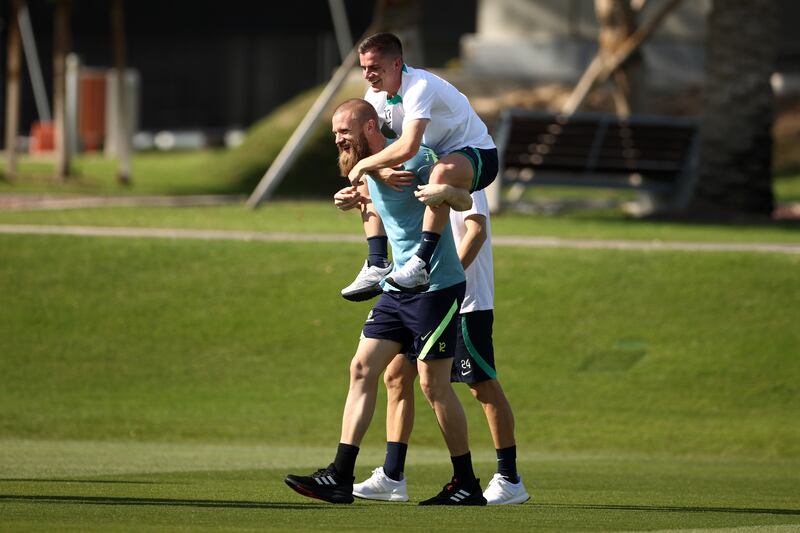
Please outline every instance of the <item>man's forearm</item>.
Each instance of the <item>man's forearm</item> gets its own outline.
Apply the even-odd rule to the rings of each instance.
[[[401,139],[385,148],[379,152],[364,159],[359,162],[359,166],[367,173],[386,168],[392,168],[404,163],[413,157],[416,153],[418,149],[414,150],[409,140],[404,141]]]
[[[478,215],[471,215],[465,220],[466,232],[460,243],[457,251],[463,268],[466,270],[473,262],[487,238],[485,227],[485,217]]]

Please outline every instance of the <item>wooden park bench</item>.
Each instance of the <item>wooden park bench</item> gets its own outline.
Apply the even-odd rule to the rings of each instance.
[[[688,202],[693,182],[698,139],[698,121],[684,118],[653,116],[632,116],[627,118],[609,114],[584,113],[567,115],[511,109],[503,111],[495,136],[500,159],[499,186],[510,186],[505,198],[494,197],[494,207],[499,208],[501,203],[513,203],[519,201],[528,186],[595,187],[627,189],[648,193],[654,210],[665,211],[680,209]]]

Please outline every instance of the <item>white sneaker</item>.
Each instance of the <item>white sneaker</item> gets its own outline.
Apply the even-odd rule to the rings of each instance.
[[[530,498],[522,482],[521,475],[517,484],[512,483],[499,473],[496,473],[491,480],[483,494],[487,501],[487,505],[516,504],[527,502]]]
[[[341,290],[341,295],[346,299],[352,301],[362,301],[367,300],[382,293],[380,282],[388,274],[393,270],[391,262],[387,267],[383,268],[375,266],[368,266],[368,262],[365,261],[362,269],[351,284]]]
[[[373,470],[371,476],[362,483],[353,484],[353,495],[359,498],[374,500],[407,502],[409,499],[407,492],[406,478],[396,481],[388,477],[381,466]]]
[[[386,277],[386,281],[403,292],[418,293],[427,291],[430,286],[430,274],[425,268],[425,262],[415,254],[399,270]]]

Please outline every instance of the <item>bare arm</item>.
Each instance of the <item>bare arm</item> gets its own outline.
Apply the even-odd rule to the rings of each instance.
[[[474,214],[469,216],[465,220],[466,232],[458,247],[458,253],[462,266],[465,270],[469,267],[477,256],[487,237],[486,232],[486,217],[482,215]]]
[[[369,195],[369,189],[365,180],[358,187],[358,192],[365,200],[361,205],[361,213],[362,221],[365,233],[368,238],[374,236],[381,235],[385,235],[381,220]]]
[[[374,236],[385,235],[382,222],[369,196],[368,188],[366,182],[358,187],[347,186],[334,194],[334,205],[342,211],[346,211],[358,208],[362,221],[363,228],[365,233],[368,238]]]
[[[362,196],[356,187],[348,186],[337,191],[334,195],[334,205],[339,209],[343,211],[347,211],[366,203],[369,202],[369,198]]]
[[[400,167],[393,168],[386,168],[370,172],[370,176],[385,183],[389,187],[397,191],[402,191],[402,187],[411,185],[415,178],[415,172],[404,170]]]
[[[399,139],[379,152],[359,161],[348,175],[351,184],[356,185],[360,182],[363,174],[384,168],[393,168],[409,160],[418,152],[428,120],[418,119],[403,125],[403,132]]]

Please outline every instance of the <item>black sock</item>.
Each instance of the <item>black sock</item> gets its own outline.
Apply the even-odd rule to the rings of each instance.
[[[406,443],[398,442],[387,442],[387,447],[385,461],[383,467],[384,473],[390,478],[396,481],[402,480],[408,446]]]
[[[420,244],[418,249],[415,254],[424,261],[427,269],[431,261],[432,256],[438,244],[441,235],[433,232],[423,231],[421,235]]]
[[[375,236],[367,238],[369,253],[367,261],[368,266],[376,266],[380,268],[384,268],[389,265],[388,256],[388,236]]]
[[[519,481],[516,465],[516,446],[513,446],[496,450],[498,465],[498,473],[500,474],[513,483],[518,483]]]
[[[336,456],[333,463],[337,474],[347,481],[354,476],[354,468],[357,456],[359,452],[359,447],[349,444],[339,443],[337,450]]]
[[[451,461],[453,465],[454,473],[454,477],[461,482],[469,482],[475,480],[475,476],[471,460],[471,453],[469,452],[461,456],[451,457]]]

